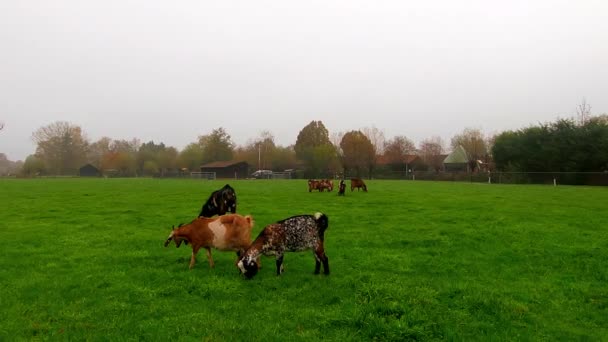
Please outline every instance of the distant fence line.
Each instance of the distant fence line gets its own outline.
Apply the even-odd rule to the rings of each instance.
[[[608,186],[608,171],[602,172],[498,172],[500,171],[474,173],[441,171],[437,172],[431,171],[383,171],[374,173],[372,179],[424,181],[444,181],[501,184],[536,184],[559,185],[581,185]],[[179,178],[216,179],[215,173],[194,172],[190,173],[176,172],[166,172],[162,174],[148,175],[142,177],[167,178]],[[276,172],[267,179],[308,179],[309,177],[292,173]],[[75,175],[70,176],[52,175],[37,175],[28,177],[39,178],[65,178],[80,177]],[[341,175],[322,175],[322,177],[312,177],[322,179],[340,179]],[[138,177],[109,174],[101,177],[134,178]],[[344,179],[356,178],[355,175],[347,174]],[[370,178],[362,175],[363,180]],[[5,178],[16,177],[12,175]]]
[[[491,172],[470,173],[464,172],[448,172],[444,171],[438,172],[414,171],[412,172],[385,172],[375,175],[373,179],[395,179],[418,180],[445,181],[453,181],[483,183],[500,184],[530,184],[569,185],[591,185],[608,186],[608,172],[501,172],[497,171]]]

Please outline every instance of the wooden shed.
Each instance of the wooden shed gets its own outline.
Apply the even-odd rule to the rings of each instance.
[[[101,173],[98,168],[89,163],[79,168],[79,175],[82,177],[97,177],[101,176]]]
[[[216,172],[216,178],[224,178],[239,179],[243,179],[248,177],[249,168],[249,164],[245,161],[218,161],[210,163],[200,166],[200,172]]]

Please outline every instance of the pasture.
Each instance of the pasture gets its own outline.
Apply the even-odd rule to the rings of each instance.
[[[238,194],[238,213],[254,215],[254,237],[267,224],[293,215],[321,211],[330,217],[325,244],[332,274],[315,276],[312,252],[285,254],[285,273],[277,278],[273,258],[262,258],[263,267],[253,280],[245,280],[234,265],[235,253],[214,251],[215,269],[210,269],[203,250],[194,269],[188,270],[191,246],[162,247],[172,225],[191,222],[212,190],[221,188],[227,181],[136,179],[14,179],[0,181],[0,340],[60,339],[83,340],[190,340],[194,341],[273,340],[603,340],[608,338],[608,188],[499,185],[410,181],[367,181],[369,192],[350,192],[349,183],[345,198],[333,193],[309,193],[306,180],[228,181]]]

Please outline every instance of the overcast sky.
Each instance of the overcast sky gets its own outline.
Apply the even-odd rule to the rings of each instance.
[[[244,144],[264,130],[272,131],[279,145],[294,144],[299,130],[312,120],[322,120],[331,133],[375,126],[389,138],[402,134],[417,142],[438,134],[448,143],[452,136],[471,126],[490,134],[572,116],[584,96],[595,114],[608,112],[608,0],[442,1],[199,1],[91,1],[76,0],[0,1],[0,121],[6,124],[0,135],[0,150],[12,160],[23,159],[36,150],[31,135],[35,130],[56,121],[67,121],[80,126],[92,142],[105,135],[111,138],[161,142],[179,149],[215,128],[224,126],[237,144]]]

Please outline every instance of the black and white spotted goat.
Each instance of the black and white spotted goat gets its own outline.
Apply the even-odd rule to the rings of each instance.
[[[257,274],[259,267],[256,261],[261,254],[266,255],[275,255],[276,259],[277,275],[280,275],[283,271],[283,257],[285,252],[295,252],[309,250],[313,250],[315,259],[315,274],[319,274],[321,263],[323,264],[324,274],[329,274],[329,269],[328,258],[325,253],[324,248],[324,233],[328,226],[328,217],[322,213],[317,213],[313,215],[304,215],[294,216],[266,226],[246,251],[242,255],[237,265],[240,270],[247,278],[251,278]]]
[[[237,199],[236,194],[233,188],[228,184],[227,184],[222,188],[213,192],[212,193],[207,201],[203,205],[199,214],[199,217],[205,217],[209,218],[215,215],[223,215],[228,212],[232,213],[236,213],[237,207]]]

